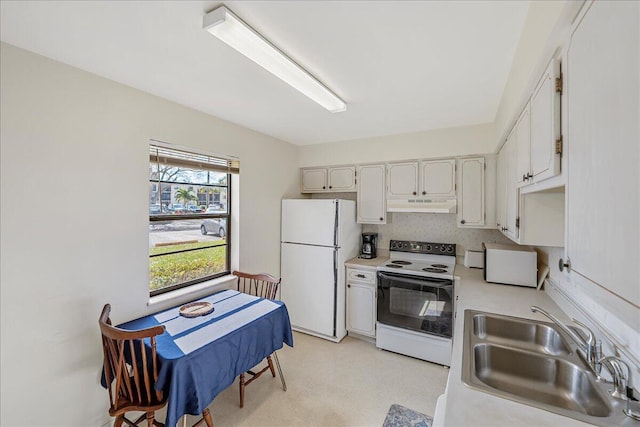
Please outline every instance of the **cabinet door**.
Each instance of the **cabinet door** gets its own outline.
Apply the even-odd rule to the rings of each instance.
[[[485,225],[485,161],[484,157],[477,157],[473,158],[465,158],[459,159],[459,180],[460,186],[459,190],[460,196],[459,198],[460,202],[458,210],[458,225],[461,227],[477,227]]]
[[[501,232],[506,226],[506,159],[508,150],[505,144],[498,154],[497,161],[496,193],[496,226]]]
[[[375,165],[363,165],[358,167],[357,217],[357,223],[382,224],[386,223],[386,201],[385,186],[386,176],[384,163]]]
[[[356,191],[355,166],[348,166],[344,167],[328,168],[328,187],[329,191]]]
[[[561,155],[556,153],[556,141],[560,136],[560,93],[555,90],[555,80],[559,73],[560,62],[554,59],[547,69],[532,96],[530,104],[531,138],[531,163],[532,182],[537,182],[560,174]]]
[[[526,184],[530,182],[529,178],[531,173],[530,164],[530,119],[529,104],[527,104],[516,124],[515,129],[516,170],[512,173],[516,179],[515,183],[522,184]]]
[[[572,34],[566,61],[568,126],[567,130],[568,148],[567,216],[568,240],[566,250],[571,262],[571,275],[579,274],[637,307],[640,303],[639,269],[640,203],[640,129],[638,125],[640,114],[640,68],[640,2],[594,2],[581,20]]]
[[[366,336],[375,337],[376,307],[376,290],[375,286],[350,282],[347,285],[347,330],[353,332]]]
[[[302,192],[321,192],[326,191],[327,179],[327,168],[321,168],[317,169],[301,169],[302,181]]]
[[[446,159],[442,160],[421,161],[421,177],[420,194],[429,197],[455,197],[456,192],[455,179],[455,159]]]
[[[516,165],[517,148],[516,131],[514,130],[510,135],[505,145],[506,150],[505,155],[505,166],[506,194],[505,198],[506,210],[506,217],[505,232],[506,236],[515,241],[518,239],[518,191],[517,183],[518,181]]]
[[[405,163],[392,163],[387,165],[388,183],[388,190],[387,195],[391,198],[409,198],[417,195],[418,183],[418,162],[407,162]]]

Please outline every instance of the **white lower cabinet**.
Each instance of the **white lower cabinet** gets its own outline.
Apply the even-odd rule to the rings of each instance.
[[[364,336],[375,337],[376,333],[375,325],[376,321],[376,271],[347,268],[347,291],[346,324],[347,330]]]

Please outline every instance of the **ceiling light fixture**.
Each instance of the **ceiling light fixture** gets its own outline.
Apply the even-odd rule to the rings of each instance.
[[[203,18],[203,28],[218,38],[222,41],[296,89],[332,113],[346,111],[346,103],[309,73],[297,64],[223,5],[206,14]]]

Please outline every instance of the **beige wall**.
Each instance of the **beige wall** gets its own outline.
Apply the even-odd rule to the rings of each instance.
[[[301,166],[321,166],[345,164],[441,157],[487,153],[493,150],[495,133],[492,124],[434,130],[424,132],[356,140],[337,143],[318,144],[309,146],[303,146],[299,148]]]
[[[543,73],[552,56],[568,35],[569,25],[585,1],[572,0],[568,1],[558,0],[556,1],[535,1],[531,2],[521,37],[493,124],[495,129],[494,146],[490,151],[494,152],[503,144],[508,132],[515,122]]]
[[[131,319],[162,306],[148,307],[148,140],[152,138],[213,152],[238,156],[241,160],[239,258],[240,269],[279,273],[280,198],[298,194],[298,153],[294,146],[14,47],[1,44],[1,61],[1,303],[2,425],[100,425],[107,421],[107,394],[97,383],[102,358],[97,318],[104,303],[112,303],[115,322]]]

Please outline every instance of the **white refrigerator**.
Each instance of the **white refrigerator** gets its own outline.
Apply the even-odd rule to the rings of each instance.
[[[354,201],[335,199],[283,199],[282,204],[281,245],[281,297],[288,309],[292,326],[294,330],[338,342],[346,335],[345,316],[346,318],[345,261],[358,255],[359,249],[361,227],[356,222],[356,207]]]

